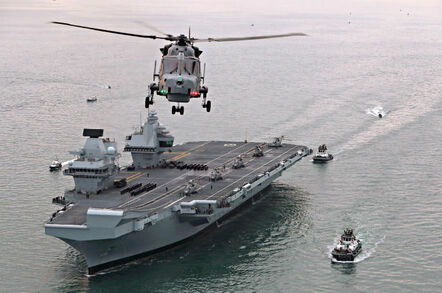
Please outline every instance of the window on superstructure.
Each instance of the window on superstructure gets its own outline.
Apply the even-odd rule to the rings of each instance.
[[[160,147],[172,147],[173,145],[173,141],[160,141],[159,143]]]

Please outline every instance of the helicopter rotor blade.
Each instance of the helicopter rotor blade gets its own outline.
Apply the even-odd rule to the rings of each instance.
[[[261,39],[278,38],[296,36],[308,36],[307,34],[301,33],[288,33],[288,34],[268,35],[259,36],[241,37],[237,37],[217,38],[198,39],[196,38],[191,40],[194,42],[220,42],[233,41],[254,40]]]
[[[140,25],[150,29],[151,30],[161,34],[168,37],[172,38],[174,36],[170,34],[168,34],[162,31],[154,26],[143,21],[133,21],[136,23]]]
[[[97,28],[72,24],[63,22],[62,22],[55,21],[50,23],[56,24],[69,26],[86,29],[98,31],[103,32],[116,34],[129,36],[136,37],[154,39],[162,39],[172,41],[176,39],[173,37],[163,37],[152,35],[145,35],[129,33],[104,29]]]

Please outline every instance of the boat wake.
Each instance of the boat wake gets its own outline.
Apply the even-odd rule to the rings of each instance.
[[[265,141],[268,137],[272,137],[275,133],[282,134],[286,133],[290,133],[293,129],[302,127],[314,123],[322,118],[326,117],[332,113],[338,110],[345,105],[345,101],[341,100],[335,96],[330,98],[325,98],[315,101],[304,109],[303,112],[310,114],[306,115],[299,115],[293,116],[291,113],[286,119],[276,122],[269,130],[258,137],[256,139],[260,141],[263,140]]]
[[[362,252],[353,260],[355,261],[339,261],[332,257],[332,252],[334,248],[337,244],[339,240],[339,236],[334,242],[333,245],[328,246],[328,258],[332,260],[330,261],[333,263],[344,263],[342,264],[351,263],[359,263],[373,255],[375,253],[378,246],[380,244],[384,241],[385,237],[384,235],[383,237],[372,246],[367,248],[367,243],[366,245],[363,241],[362,244]],[[359,236],[356,237],[359,238]]]
[[[368,113],[375,116],[383,111],[388,114],[389,120],[378,119],[365,130],[354,135],[340,148],[340,153],[353,150],[363,146],[382,136],[387,135],[404,127],[409,124],[414,122],[428,113],[434,111],[439,100],[434,98],[434,96],[431,91],[431,87],[428,89],[421,89],[420,95],[419,99],[410,99],[406,101],[397,109],[391,113],[384,111],[382,107],[374,107]]]
[[[385,111],[382,106],[377,106],[372,108],[366,109],[366,114],[371,115],[378,118],[384,117],[391,111]]]
[[[64,167],[68,165],[70,165],[68,164],[72,162],[76,159],[71,159],[73,160],[67,160],[69,161],[62,162],[62,167]]]

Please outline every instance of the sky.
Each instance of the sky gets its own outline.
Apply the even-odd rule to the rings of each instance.
[[[202,11],[215,12],[237,12],[255,14],[310,13],[323,13],[327,12],[335,13],[351,11],[353,12],[383,12],[403,10],[412,13],[429,13],[442,15],[442,0],[332,0],[239,0],[212,0],[208,1],[194,0],[133,0],[129,1],[111,0],[104,1],[80,0],[0,0],[0,9],[41,9],[49,7],[68,7],[93,10],[97,9],[101,6],[107,6],[111,5],[116,6],[126,10],[137,10],[141,9],[152,10],[161,9],[164,13],[164,9],[175,9],[179,8],[184,13],[201,13]]]

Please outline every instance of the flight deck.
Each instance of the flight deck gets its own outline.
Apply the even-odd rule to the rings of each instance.
[[[168,166],[149,168],[136,168],[130,171],[124,168],[117,174],[117,179],[126,178],[127,185],[121,188],[113,186],[97,194],[91,194],[87,195],[73,191],[67,192],[65,196],[74,200],[77,204],[52,220],[52,224],[66,224],[81,225],[86,222],[86,215],[88,208],[102,208],[129,211],[146,211],[150,214],[154,214],[163,208],[167,208],[182,201],[201,200],[217,200],[227,196],[234,190],[253,180],[289,157],[293,157],[307,148],[303,146],[285,144],[278,147],[270,147],[267,143],[220,141],[202,141],[198,142],[190,142],[172,147],[170,152],[162,153],[162,159],[169,162]],[[125,188],[138,185],[155,184],[155,189],[132,196],[130,192],[121,193]],[[219,170],[222,180],[210,181],[210,175],[214,169]],[[184,192],[189,181],[193,182],[196,187],[194,192],[188,195]],[[175,167],[176,165],[187,166],[207,166],[207,170],[199,170]],[[232,167],[235,160],[241,156],[244,166],[236,169]],[[258,145],[262,150],[263,156],[258,157],[252,156]]]

